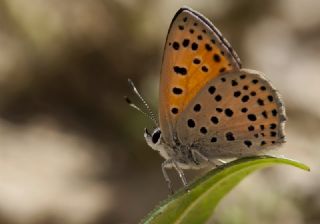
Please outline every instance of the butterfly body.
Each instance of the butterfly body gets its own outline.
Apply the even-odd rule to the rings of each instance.
[[[194,158],[193,155],[192,151],[194,150],[198,150],[196,147],[189,145],[178,143],[174,145],[170,145],[164,141],[165,140],[161,137],[155,142],[153,138],[154,134],[160,131],[160,129],[157,129],[151,134],[146,131],[144,135],[146,140],[147,144],[156,151],[158,151],[161,156],[167,161],[171,160],[176,162],[178,166],[182,169],[199,169],[209,165],[209,162],[205,161],[199,161]],[[171,168],[175,165],[172,163],[168,163],[167,165],[166,163],[166,168]]]
[[[261,72],[242,68],[239,58],[231,46],[213,24],[199,13],[189,8],[181,8],[174,17],[169,29],[165,46],[160,80],[159,107],[159,115],[160,127],[156,128],[151,134],[146,130],[144,136],[149,146],[158,151],[165,161],[162,165],[164,176],[170,187],[170,181],[165,169],[172,167],[177,170],[184,184],[187,184],[181,169],[197,169],[212,165],[216,159],[250,156],[263,153],[280,145],[285,141],[284,124],[286,119],[284,106],[278,92]]]

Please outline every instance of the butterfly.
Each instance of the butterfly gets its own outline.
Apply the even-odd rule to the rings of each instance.
[[[146,128],[144,136],[148,145],[159,153],[165,160],[162,164],[162,169],[166,182],[171,190],[171,182],[166,171],[167,168],[175,168],[182,180],[183,184],[188,185],[182,169],[200,169],[215,164],[219,159],[245,157],[263,153],[280,145],[285,142],[284,126],[286,121],[285,108],[278,92],[261,72],[242,68],[240,60],[236,53],[217,28],[204,16],[188,7],[183,7],[177,11],[170,25],[165,45],[160,79],[159,98],[159,119],[160,125],[150,133]],[[158,124],[154,116],[151,112],[154,122]],[[139,94],[133,85],[135,91]]]

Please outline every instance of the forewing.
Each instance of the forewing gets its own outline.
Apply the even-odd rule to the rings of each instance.
[[[284,133],[285,111],[280,97],[269,81],[264,78],[263,74],[256,71],[244,69],[240,71],[222,75],[220,77],[210,81],[190,103],[186,109],[179,116],[176,129],[178,137],[181,143],[197,149],[204,155],[210,158],[236,157],[253,155],[271,148],[284,142]]]
[[[176,135],[175,130],[176,122],[179,116],[185,109],[189,103],[208,82],[221,74],[225,72],[239,70],[241,66],[239,58],[228,43],[222,36],[218,30],[213,25],[213,24],[200,14],[188,8],[181,8],[174,17],[169,29],[165,46],[162,68],[161,72],[159,104],[160,127],[164,138],[166,142],[170,143]]]

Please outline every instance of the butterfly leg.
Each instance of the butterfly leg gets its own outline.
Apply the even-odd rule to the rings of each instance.
[[[225,165],[227,162],[223,160],[219,159],[216,160],[222,164],[220,165]]]
[[[164,175],[165,180],[168,186],[168,188],[171,194],[173,194],[174,193],[172,188],[172,184],[170,179],[167,173],[166,169],[168,166],[169,165],[173,164],[171,163],[173,162],[169,159],[170,160],[165,160],[162,164],[161,166],[163,175]]]
[[[217,165],[212,161],[210,160],[205,156],[197,150],[191,150],[192,155],[194,160],[196,164],[200,164],[199,163],[196,158],[197,157],[201,158],[202,160],[207,162],[215,166]]]
[[[184,186],[187,186],[187,181],[185,176],[181,168],[180,168],[175,160],[172,160],[174,167],[178,173],[180,178],[182,181]]]
[[[184,174],[182,170],[174,159],[168,159],[162,163],[162,170],[165,180],[166,181],[170,192],[173,194],[172,184],[170,179],[167,173],[166,168],[170,167],[174,167],[178,174],[180,178],[181,179],[184,186],[187,186],[187,181]]]
[[[225,161],[220,159],[216,159],[214,160],[218,162],[217,163],[216,167],[222,167],[226,165],[228,163]]]

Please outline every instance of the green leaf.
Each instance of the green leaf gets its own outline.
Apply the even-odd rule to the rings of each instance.
[[[287,164],[307,171],[311,171],[309,167],[299,162],[284,158],[280,158],[269,156],[257,156],[238,159],[217,168],[209,172],[203,177],[193,183],[186,189],[182,189],[162,203],[144,219],[141,223],[150,224],[169,224],[196,223],[198,224],[205,223],[210,217],[220,200],[238,184],[244,178],[256,170],[278,164]]]

